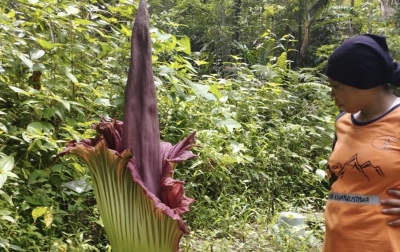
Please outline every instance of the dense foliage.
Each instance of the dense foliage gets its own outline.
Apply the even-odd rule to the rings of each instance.
[[[333,136],[333,123],[337,112],[330,99],[329,88],[321,71],[326,58],[343,36],[351,36],[342,20],[351,20],[354,34],[369,30],[389,34],[397,34],[397,23],[381,19],[376,4],[360,3],[353,8],[329,6],[316,21],[306,61],[314,68],[292,69],[291,59],[295,58],[299,33],[291,28],[297,17],[283,2],[252,4],[257,1],[232,1],[242,5],[239,10],[228,1],[160,1],[149,1],[152,12],[153,66],[157,88],[161,136],[162,140],[175,143],[193,131],[197,131],[197,146],[194,151],[200,157],[176,170],[176,177],[186,181],[187,195],[197,200],[185,218],[191,230],[204,240],[206,236],[199,230],[209,230],[208,237],[238,239],[243,243],[250,241],[247,249],[264,251],[265,242],[272,242],[268,235],[264,240],[264,245],[256,244],[249,229],[263,233],[279,211],[295,209],[302,212],[322,212],[328,185],[316,172],[324,168]],[[54,155],[62,149],[69,140],[87,138],[95,134],[90,126],[102,117],[121,119],[124,86],[126,82],[130,51],[130,30],[137,6],[133,1],[101,1],[5,0],[0,5],[0,168],[0,247],[13,251],[105,251],[108,245],[92,192],[83,186],[79,192],[70,189],[71,182],[90,183],[90,177],[86,167],[74,158],[55,159]],[[188,240],[182,246],[190,251],[200,248],[210,251],[209,244]],[[227,15],[226,26],[218,26],[218,14],[224,7]],[[293,248],[283,240],[284,246],[275,245],[274,251]],[[370,22],[363,13],[366,8],[371,11]],[[399,47],[395,39],[388,39],[392,47]],[[292,7],[297,2],[289,1]]]

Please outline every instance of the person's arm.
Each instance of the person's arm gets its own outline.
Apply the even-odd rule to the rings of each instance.
[[[393,226],[400,226],[400,189],[391,189],[387,192],[391,195],[397,197],[397,199],[385,199],[381,201],[381,204],[388,206],[391,206],[391,208],[389,208],[382,210],[382,213],[389,215],[396,215],[397,219],[393,220],[392,221],[388,223],[388,225]]]

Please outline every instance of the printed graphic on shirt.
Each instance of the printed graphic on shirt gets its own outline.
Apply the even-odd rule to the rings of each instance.
[[[342,202],[346,203],[361,204],[368,204],[379,205],[380,203],[380,197],[377,195],[363,195],[347,194],[333,193],[329,193],[328,198],[328,200]]]
[[[371,144],[374,147],[381,150],[399,150],[400,148],[400,139],[390,136],[382,136],[374,139]]]
[[[333,167],[328,166],[328,168],[331,174],[329,181],[330,186],[332,186],[337,180],[342,178],[345,174],[345,172],[349,172],[354,169],[360,173],[366,179],[370,182],[371,181],[369,176],[365,173],[365,169],[371,169],[375,170],[376,174],[381,177],[385,177],[385,176],[382,170],[379,166],[375,166],[369,161],[366,162],[362,164],[361,165],[357,159],[357,154],[356,154],[350,158],[346,163],[342,165],[340,162],[332,166]],[[345,167],[349,167],[346,170]]]

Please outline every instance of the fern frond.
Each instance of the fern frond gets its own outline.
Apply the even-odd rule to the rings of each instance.
[[[287,52],[282,52],[282,53],[277,59],[276,66],[282,69],[286,69],[287,65],[286,62],[287,64]]]

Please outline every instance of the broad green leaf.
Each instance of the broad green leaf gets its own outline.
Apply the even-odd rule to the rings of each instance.
[[[223,96],[216,85],[212,85],[211,87],[210,85],[210,89],[209,91],[216,96],[218,100]]]
[[[11,244],[9,245],[11,249],[18,251],[26,251],[20,247],[16,245]]]
[[[94,102],[96,104],[104,106],[111,106],[109,99],[101,98],[97,99],[95,99]]]
[[[75,170],[81,173],[84,173],[85,170],[83,166],[78,163],[74,163],[72,164]]]
[[[44,221],[47,229],[48,228],[51,226],[51,225],[54,219],[52,211],[52,208],[49,209],[49,210],[45,212],[44,217]]]
[[[31,60],[35,60],[39,59],[45,55],[45,51],[38,49],[34,49],[30,51],[30,58]]]
[[[53,130],[55,130],[53,125],[47,122],[33,122],[29,124],[28,123],[27,130],[30,133],[50,133],[55,131]]]
[[[8,12],[7,15],[8,18],[14,18],[15,16],[15,12],[16,11],[12,10]]]
[[[234,131],[232,130],[236,128],[241,128],[241,124],[235,120],[230,118],[229,119],[225,119],[219,122],[218,125],[218,126],[222,126],[227,128],[229,132],[230,132]]]
[[[12,223],[15,223],[16,222],[15,219],[10,216],[1,216],[1,219],[6,220]]]
[[[185,47],[184,52],[189,55],[191,54],[191,46],[189,37],[187,37],[186,35],[184,36],[179,40],[180,44],[181,44]]]
[[[0,196],[2,196],[6,201],[7,202],[12,206],[14,205],[12,201],[12,199],[8,194],[1,190],[0,191]]]
[[[10,172],[14,166],[14,157],[8,156],[0,159],[0,172]]]
[[[41,102],[39,100],[29,99],[30,100],[26,100],[21,103],[21,105],[33,104]]]
[[[324,170],[318,169],[315,171],[315,175],[316,174],[319,181],[321,181],[325,178],[326,174],[326,172]]]
[[[129,37],[133,34],[132,33],[131,29],[130,29],[126,26],[123,24],[121,24],[121,31],[120,29],[121,33],[122,33],[127,36]]]
[[[33,65],[33,62],[29,59],[27,58],[25,54],[19,53],[17,53],[17,55],[28,68],[29,66],[29,69],[32,69]]]
[[[66,109],[69,111],[70,111],[70,103],[67,101],[60,99],[58,100],[65,108]]]
[[[68,68],[65,72],[65,73],[70,80],[74,83],[79,83],[76,77],[71,73],[69,69]]]
[[[78,8],[77,9],[76,5],[72,4],[68,4],[65,8],[64,6],[64,9],[68,15],[75,15],[79,13],[80,12]]]
[[[27,96],[30,96],[30,93],[26,91],[14,86],[10,86],[10,87],[14,92],[23,94]]]
[[[55,45],[48,41],[37,38],[36,40],[40,45],[41,46],[45,49],[51,50],[52,49],[56,46]]]
[[[211,90],[209,85],[199,84],[194,83],[190,80],[186,78],[183,78],[185,82],[186,83],[191,87],[196,96],[204,98],[209,101],[215,101],[217,100],[215,96],[207,91]]]
[[[45,65],[42,63],[35,63],[32,68],[33,71],[41,71],[46,69]]]
[[[0,215],[4,216],[11,215],[11,212],[7,210],[0,210]]]
[[[29,176],[28,183],[28,185],[33,184],[38,182],[37,178],[40,177],[41,174],[40,174],[38,170],[34,170]]]
[[[217,100],[215,96],[207,91],[211,90],[209,85],[206,85],[193,83],[191,84],[190,84],[193,90],[196,95],[204,98],[208,100],[209,101],[215,101]]]
[[[6,133],[8,132],[8,130],[6,126],[4,124],[0,123],[0,130],[1,130]]]
[[[36,207],[36,208],[32,210],[32,216],[34,220],[34,224],[36,222],[37,218],[41,217],[42,216],[47,212],[48,208],[46,207]]]

